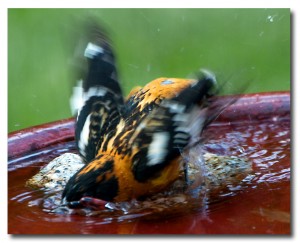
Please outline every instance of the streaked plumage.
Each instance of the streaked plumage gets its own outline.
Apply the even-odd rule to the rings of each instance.
[[[209,105],[208,99],[213,95],[213,91],[216,84],[215,77],[207,71],[201,71],[196,79],[159,78],[151,82],[142,88],[133,90],[125,102],[117,77],[114,56],[110,43],[100,28],[93,26],[91,30],[91,37],[84,54],[89,64],[87,77],[83,80],[83,95],[78,103],[84,105],[79,109],[76,123],[75,138],[80,153],[88,163],[70,179],[63,193],[63,201],[76,201],[85,196],[98,198],[108,201],[127,201],[134,198],[138,198],[156,193],[165,189],[178,178],[181,168],[181,153],[191,142],[193,137],[199,137],[203,129],[212,119],[207,112]]]

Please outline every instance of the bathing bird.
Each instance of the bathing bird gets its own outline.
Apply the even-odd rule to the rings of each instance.
[[[211,98],[215,95],[217,82],[213,73],[206,70],[200,70],[193,79],[161,77],[150,82],[143,87],[134,88],[125,99],[117,74],[116,60],[111,41],[106,32],[96,24],[91,24],[88,31],[89,35],[83,54],[87,61],[88,66],[86,74],[82,81],[82,86],[74,88],[74,94],[72,101],[77,111],[75,130],[75,140],[80,154],[84,159],[86,163],[79,171],[70,178],[63,192],[62,199],[65,203],[77,202],[84,197],[91,197],[107,201],[118,202],[142,198],[164,191],[178,178],[183,167],[182,152],[190,146],[194,140],[200,137],[203,130],[215,117],[209,111]]]

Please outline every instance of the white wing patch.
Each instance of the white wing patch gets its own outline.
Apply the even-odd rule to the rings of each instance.
[[[175,134],[174,138],[173,143],[178,144],[185,144],[187,141],[188,143],[188,141],[190,137],[190,135],[186,133],[179,133]]]
[[[85,93],[82,87],[83,81],[79,80],[74,88],[73,86],[73,91],[72,95],[70,99],[70,106],[72,114],[75,115],[77,111],[79,116],[80,111],[84,104],[90,97],[95,96],[103,96],[106,94],[106,90],[101,89],[98,87],[93,87],[91,88],[86,92]],[[104,49],[101,47],[92,43],[88,43],[88,44],[85,50],[84,55],[86,57],[92,59],[100,53],[104,53]]]
[[[152,166],[160,163],[164,161],[165,157],[168,152],[168,145],[170,137],[169,133],[167,132],[158,132],[153,134],[152,142],[150,143],[147,156],[148,160],[149,160],[147,164],[148,166]]]
[[[75,115],[82,107],[84,105],[83,96],[82,80],[79,80],[77,83],[77,85],[73,87],[73,92],[70,98],[70,106],[72,114],[73,115]]]
[[[72,114],[75,115],[77,112],[77,119],[79,115],[81,110],[85,103],[86,102],[92,97],[95,96],[100,96],[98,97],[105,96],[107,92],[107,91],[104,87],[100,86],[94,87],[89,88],[87,92],[84,92],[84,91],[82,87],[82,80],[77,81],[77,85],[73,87],[73,92],[70,98],[70,106]]]
[[[104,87],[100,86],[95,86],[97,87],[93,87],[89,88],[87,92],[84,92],[83,96],[83,100],[84,102],[88,101],[91,97],[96,96],[100,96],[98,97],[104,96],[107,92],[107,91]]]
[[[89,115],[88,115],[84,124],[84,126],[80,134],[80,138],[78,142],[78,146],[81,154],[84,156],[86,155],[85,149],[88,143],[90,128],[89,130],[90,124],[90,118],[91,114]]]
[[[176,102],[169,100],[164,100],[163,102],[162,100],[161,106],[168,108],[170,112],[175,113],[183,113],[183,112],[186,108],[187,107],[183,104],[180,104],[180,103],[176,101]]]
[[[103,48],[102,48],[99,46],[92,43],[88,43],[88,44],[85,50],[84,55],[86,57],[92,59],[100,53],[103,53],[104,52]]]

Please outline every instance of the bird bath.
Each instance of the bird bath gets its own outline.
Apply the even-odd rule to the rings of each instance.
[[[39,171],[41,167],[56,157],[67,152],[76,153],[74,138],[74,122],[72,118],[46,124],[14,132],[8,135],[8,234],[15,234],[290,234],[290,94],[286,92],[272,92],[245,95],[221,114],[216,121],[205,130],[204,135],[207,139],[204,144],[208,150],[220,152],[231,155],[247,157],[252,163],[253,173],[243,185],[227,188],[212,197],[208,194],[203,194],[202,198],[190,198],[186,201],[168,206],[168,201],[163,202],[167,206],[155,211],[146,210],[135,213],[126,210],[120,213],[110,212],[103,214],[92,214],[88,215],[55,213],[51,209],[50,193],[40,190],[33,190],[25,186],[26,181]],[[224,102],[228,97],[220,97],[220,102]]]

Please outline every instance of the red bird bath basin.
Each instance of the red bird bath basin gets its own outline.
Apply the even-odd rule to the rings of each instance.
[[[8,134],[8,234],[15,234],[290,234],[290,96],[288,92],[275,92],[244,95],[235,103],[226,109],[205,131],[203,135],[206,139],[203,146],[209,151],[229,155],[246,157],[252,164],[252,171],[247,180],[240,185],[230,186],[211,195],[208,191],[200,197],[186,199],[178,198],[178,204],[168,204],[168,198],[164,198],[161,204],[167,206],[151,210],[146,207],[138,211],[122,210],[107,210],[103,213],[60,213],[53,210],[52,193],[41,190],[34,190],[25,186],[26,181],[39,171],[41,167],[56,157],[67,152],[76,153],[74,138],[74,119],[68,119],[42,125]],[[224,102],[228,97],[220,97],[220,102]]]

